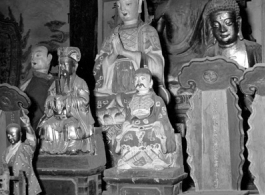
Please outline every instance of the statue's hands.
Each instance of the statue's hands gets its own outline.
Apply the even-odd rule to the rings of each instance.
[[[22,108],[22,117],[20,117],[20,119],[22,122],[24,127],[29,127],[30,125],[30,120],[28,116],[26,115],[24,110]]]
[[[123,54],[125,50],[119,36],[119,34],[115,34],[112,42],[114,51],[114,53],[117,53],[119,55],[123,55]]]

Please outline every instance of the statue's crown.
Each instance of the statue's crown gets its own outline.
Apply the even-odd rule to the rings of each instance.
[[[57,53],[59,57],[67,57],[73,59],[77,62],[79,62],[81,58],[81,53],[79,49],[80,48],[74,47],[60,47],[57,49]]]
[[[151,76],[152,78],[152,74],[151,71],[147,68],[140,68],[135,71],[135,75],[140,74],[146,74]]]
[[[235,11],[237,17],[240,16],[240,11],[238,3],[237,4],[236,0],[210,0],[207,4],[205,12],[208,17],[212,12],[224,10],[233,11]]]

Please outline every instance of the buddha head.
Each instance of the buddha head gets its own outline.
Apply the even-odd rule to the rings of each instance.
[[[237,42],[238,39],[242,39],[243,38],[241,34],[241,23],[242,21],[240,15],[240,10],[236,0],[210,0],[209,4],[207,5],[206,12],[207,16],[209,20],[213,35],[216,40],[221,47],[229,47],[233,45]]]
[[[118,10],[119,16],[124,23],[125,25],[129,25],[137,23],[139,14],[141,13],[142,0],[118,0],[117,3]]]
[[[145,94],[149,92],[153,85],[152,75],[149,69],[147,68],[140,68],[136,70],[135,75],[135,79],[134,84],[135,82],[135,87],[139,94]]]
[[[13,145],[15,145],[17,143],[21,140],[21,129],[20,125],[19,125],[16,123],[11,123],[7,126],[6,131],[6,133],[8,141]]]
[[[44,46],[36,46],[32,49],[31,60],[31,65],[34,71],[45,73],[47,74],[49,70],[51,61],[52,59],[52,55],[48,53],[48,49]]]
[[[57,51],[59,59],[59,76],[63,78],[67,81],[68,87],[69,85],[71,76],[76,74],[76,71],[78,67],[78,62],[79,62],[81,58],[81,54],[79,48],[75,47],[59,47]]]

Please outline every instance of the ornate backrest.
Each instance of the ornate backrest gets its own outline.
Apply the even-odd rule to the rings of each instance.
[[[236,91],[235,81],[240,78],[244,71],[233,61],[220,57],[195,59],[184,65],[179,76],[179,81],[182,87],[188,88],[191,85],[195,85],[196,89],[190,101],[191,107],[188,112],[187,131],[186,137],[187,141],[187,152],[189,156],[187,161],[191,168],[191,176],[195,183],[195,187],[196,191],[203,190],[235,190],[240,189],[240,185],[242,177],[242,167],[244,160],[243,152],[244,148],[243,144],[244,136],[242,125],[241,111],[237,103],[238,99]]]
[[[251,163],[249,168],[251,172],[254,176],[254,183],[258,189],[260,194],[265,194],[265,189],[264,182],[265,174],[264,169],[265,155],[264,151],[265,145],[265,129],[264,131],[265,123],[265,76],[264,78],[265,72],[265,64],[256,64],[255,66],[249,69],[244,73],[243,77],[240,81],[240,87],[243,93],[247,95],[255,95],[254,99],[251,106],[252,110],[251,116],[249,118],[248,123],[250,127],[248,131],[248,140],[246,144],[248,151],[248,159]]]
[[[30,31],[28,31],[26,35],[22,37],[23,31],[23,23],[21,14],[19,24],[16,20],[12,13],[11,9],[9,7],[9,17],[5,17],[0,11],[0,68],[0,83],[8,83],[12,85],[18,86],[20,81],[21,70],[22,58],[23,53],[22,51],[26,46]]]
[[[3,153],[6,148],[7,148],[8,144],[6,137],[6,112],[12,111],[15,113],[20,112],[21,108],[22,107],[26,109],[30,106],[30,101],[26,94],[23,92],[18,88],[10,85],[6,83],[4,84],[0,84],[0,153],[1,157]],[[0,162],[0,168],[2,165],[2,159]]]

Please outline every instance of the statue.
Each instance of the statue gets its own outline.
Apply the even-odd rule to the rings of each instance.
[[[181,69],[182,65],[188,62],[192,59],[202,57],[204,52],[207,45],[210,40],[210,35],[206,31],[207,29],[205,25],[206,24],[203,16],[203,12],[207,3],[210,0],[170,0],[164,1],[150,0],[157,5],[156,6],[153,23],[159,33],[164,56],[167,61],[168,76],[165,80],[170,83],[176,84],[178,83],[177,76]]]
[[[52,58],[52,55],[48,53],[48,49],[44,46],[41,46],[37,45],[32,49],[31,60],[31,66],[33,70],[33,76],[20,87],[20,89],[26,93],[30,99],[31,101],[31,105],[29,109],[29,117],[31,121],[32,126],[35,131],[39,122],[39,121],[44,114],[44,106],[46,99],[48,95],[48,90],[54,80],[53,76],[50,74],[48,74],[49,69]]]
[[[112,147],[115,137],[120,131],[126,115],[124,106],[131,98],[134,92],[135,94],[134,77],[135,71],[141,67],[146,67],[150,69],[155,82],[154,87],[160,97],[161,96],[167,104],[170,99],[170,93],[165,89],[164,74],[164,59],[162,52],[159,38],[156,30],[146,22],[144,22],[140,19],[140,15],[142,6],[142,0],[117,0],[117,8],[119,16],[121,20],[121,24],[114,28],[109,37],[106,37],[95,60],[95,63],[93,72],[96,82],[96,84],[94,92],[96,100],[96,115],[100,124],[103,128],[103,133],[106,137],[111,155],[116,154]]]
[[[165,104],[161,97],[157,96],[154,92],[152,88],[153,83],[152,78],[152,74],[150,70],[146,68],[140,68],[136,70],[134,82],[137,92],[132,98],[127,108],[127,115],[125,121],[122,126],[121,132],[117,135],[116,140],[117,142],[115,152],[117,153],[121,153],[117,166],[117,170],[125,169],[140,168],[158,170],[162,170],[171,167],[181,167],[181,165],[177,164],[177,158],[181,158],[179,152],[179,146],[181,143],[175,140],[174,130],[169,121]]]
[[[245,68],[253,67],[256,63],[261,63],[262,59],[262,52],[261,45],[255,42],[249,41],[243,38],[241,31],[241,24],[242,20],[240,16],[240,10],[236,0],[211,0],[208,4],[205,11],[207,17],[209,21],[212,32],[215,39],[215,43],[206,49],[205,56],[212,57],[218,55],[234,60],[241,66]]]
[[[7,138],[11,145],[5,151],[2,159],[3,161],[3,165],[6,169],[10,168],[12,171],[14,176],[19,176],[20,171],[25,171],[28,185],[28,191],[27,189],[29,195],[35,195],[41,193],[41,189],[37,179],[34,172],[32,165],[32,161],[34,153],[36,146],[36,138],[35,133],[30,124],[29,117],[26,115],[24,110],[22,108],[22,114],[21,118],[17,113],[21,114],[18,112],[6,112],[6,119],[7,123],[6,132]],[[19,187],[18,183],[14,183],[14,193],[15,195],[19,194]],[[22,136],[22,130],[26,129],[26,137],[25,141],[21,142]],[[19,119],[21,120],[23,128],[21,130]]]
[[[41,148],[41,153],[58,154],[77,154],[80,152],[94,154],[94,145],[90,138],[94,130],[93,123],[94,125],[94,120],[91,114],[89,103],[89,90],[85,81],[76,75],[76,72],[81,56],[80,50],[75,47],[62,47],[58,48],[59,64],[59,79],[54,82],[53,83],[50,88],[48,97],[45,103],[45,114],[41,120],[38,127],[40,128],[42,133]]]
[[[127,1],[123,0],[119,0],[117,3],[119,15],[122,21],[122,24],[116,27],[109,37],[106,38],[101,48],[100,52],[96,57],[94,69],[94,74],[96,81],[96,95],[108,95],[120,93],[126,93],[135,91],[133,80],[134,76],[134,72],[144,64],[149,68],[158,83],[159,92],[165,101],[169,101],[168,96],[169,95],[165,89],[164,76],[164,60],[162,53],[158,35],[155,29],[148,24],[143,22],[138,16],[141,12],[142,0],[131,0]]]

